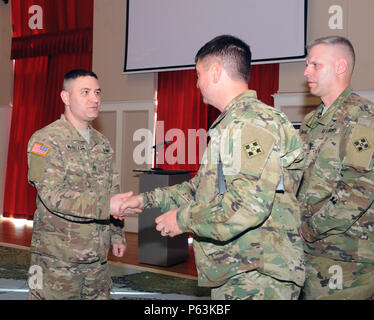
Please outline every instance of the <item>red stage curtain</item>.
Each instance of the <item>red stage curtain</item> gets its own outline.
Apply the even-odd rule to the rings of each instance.
[[[92,37],[93,15],[93,0],[12,0],[12,23],[13,27],[12,50],[11,57],[15,59],[13,109],[8,154],[3,213],[5,217],[26,218],[30,219],[34,215],[36,191],[27,181],[27,158],[26,153],[28,140],[34,132],[59,118],[65,109],[59,95],[64,74],[71,69],[76,68],[92,69]],[[32,15],[28,13],[31,5],[39,5],[43,11],[43,29],[30,30],[27,23]]]
[[[273,64],[267,64],[255,65],[251,66],[250,74],[249,87],[251,89],[256,90],[258,99],[268,105],[274,106],[274,100],[272,94],[278,93],[279,85],[279,63]]]
[[[157,98],[158,102],[157,111],[157,117],[158,125],[156,128],[156,145],[166,140],[170,140],[174,142],[159,149],[158,167],[163,169],[196,170],[199,166],[199,159],[203,154],[199,154],[199,145],[206,143],[206,137],[203,137],[203,141],[192,139],[188,141],[188,129],[197,129],[201,128],[206,130],[209,119],[209,115],[213,113],[214,118],[219,114],[218,110],[203,103],[200,91],[196,87],[196,74],[195,70],[185,70],[181,71],[160,72],[158,76],[158,87]],[[190,154],[195,153],[194,157],[188,159],[188,147],[190,145]],[[175,149],[171,155],[166,151]],[[171,161],[177,161],[173,165]],[[195,148],[193,152],[191,148]],[[173,137],[174,132],[176,136]]]
[[[158,76],[158,98],[157,115],[158,125],[156,128],[156,144],[168,140],[172,140],[172,143],[159,148],[158,167],[163,169],[180,170],[198,170],[202,152],[199,153],[199,146],[202,145],[206,146],[206,138],[200,141],[193,136],[189,138],[188,130],[194,129],[195,131],[202,128],[206,132],[220,113],[217,109],[203,103],[200,91],[196,86],[197,80],[195,70],[184,70],[180,71],[160,72]],[[279,64],[251,65],[249,88],[257,91],[258,99],[271,106],[275,105],[271,95],[278,91],[279,77]],[[195,156],[188,158],[189,152]]]

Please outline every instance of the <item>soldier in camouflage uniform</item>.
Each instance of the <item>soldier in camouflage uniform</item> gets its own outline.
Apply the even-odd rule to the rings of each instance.
[[[304,264],[302,242],[297,230],[300,225],[299,208],[294,194],[301,175],[294,166],[302,159],[302,143],[292,125],[282,113],[256,99],[256,92],[248,89],[251,54],[249,47],[239,39],[229,36],[220,36],[207,43],[196,55],[197,84],[206,102],[218,108],[222,113],[209,129],[210,140],[197,175],[192,179],[179,185],[161,188],[130,198],[124,205],[130,208],[143,208],[158,207],[167,212],[156,219],[157,228],[163,236],[174,236],[184,232],[192,232],[194,237],[193,244],[199,285],[212,287],[212,299],[297,299],[304,281]]]
[[[107,138],[90,126],[89,122],[98,116],[100,105],[100,88],[95,73],[84,70],[73,70],[66,74],[61,96],[65,104],[65,114],[58,120],[33,134],[28,145],[29,182],[37,189],[37,208],[34,215],[34,224],[31,245],[31,270],[39,270],[39,274],[33,273],[29,275],[30,299],[106,299],[110,297],[111,280],[108,273],[107,256],[110,242],[113,246],[113,255],[122,256],[126,246],[121,224],[110,223],[110,213],[117,213],[125,195],[119,193],[119,177],[115,170],[113,151]]]
[[[308,47],[307,67],[304,74],[308,79],[311,93],[321,97],[322,103],[317,109],[306,116],[300,130],[306,156],[306,170],[303,176],[298,194],[298,198],[301,203],[302,217],[301,233],[305,241],[307,270],[305,286],[303,293],[304,299],[367,299],[374,295],[374,162],[374,104],[352,92],[349,87],[355,60],[354,48],[347,39],[339,37],[327,37],[313,41]]]

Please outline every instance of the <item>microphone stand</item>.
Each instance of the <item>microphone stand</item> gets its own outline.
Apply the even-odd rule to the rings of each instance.
[[[156,153],[155,163],[155,167],[151,169],[154,170],[162,170],[162,168],[158,168],[157,164],[158,154],[160,147],[161,147],[170,143],[172,141],[168,140],[166,140],[158,144],[153,146],[152,148],[154,148]]]

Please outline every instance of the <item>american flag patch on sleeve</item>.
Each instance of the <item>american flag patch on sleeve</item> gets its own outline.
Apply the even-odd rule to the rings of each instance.
[[[34,143],[33,148],[32,146],[31,152],[45,157],[49,151],[50,149],[50,148],[40,143]]]

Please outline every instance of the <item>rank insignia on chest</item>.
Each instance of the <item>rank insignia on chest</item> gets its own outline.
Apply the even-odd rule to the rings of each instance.
[[[50,149],[50,148],[40,143],[34,143],[33,147],[31,148],[31,152],[42,156],[45,157],[49,151]]]
[[[245,150],[249,158],[250,158],[254,157],[263,153],[263,150],[260,144],[256,140],[244,145]]]
[[[370,148],[370,146],[367,139],[363,137],[353,142],[354,147],[360,152],[366,150]]]

